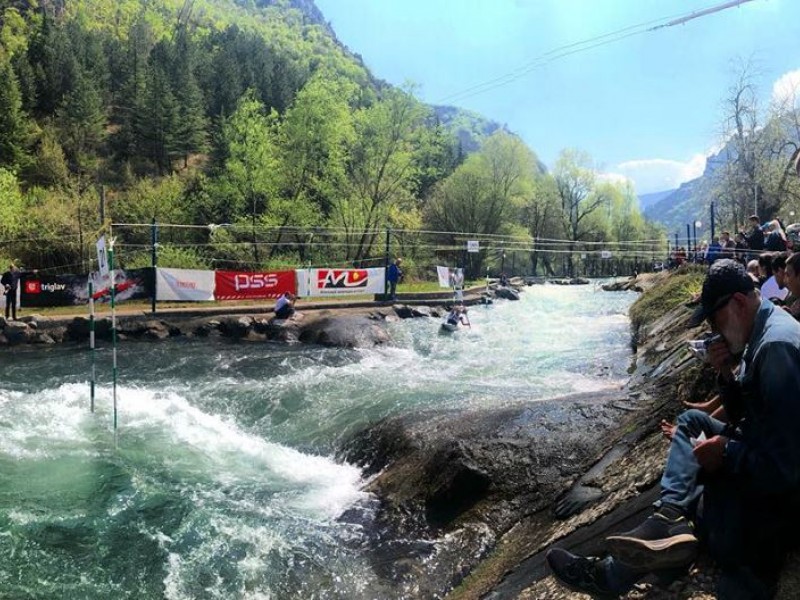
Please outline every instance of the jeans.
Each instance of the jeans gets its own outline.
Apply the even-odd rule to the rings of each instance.
[[[703,492],[703,486],[698,483],[698,476],[701,469],[693,454],[693,444],[690,438],[697,438],[702,432],[708,438],[721,434],[725,427],[724,423],[711,417],[703,411],[692,409],[681,414],[677,419],[675,432],[670,446],[666,465],[661,481],[661,503],[668,503],[683,509],[687,514],[691,514]]]
[[[17,290],[9,290],[5,296],[5,316],[8,320],[10,313],[12,319],[16,320],[17,317],[16,312],[16,308]]]
[[[396,300],[396,293],[397,281],[389,281],[389,295],[391,300]]]
[[[702,432],[709,438],[722,433],[725,424],[698,410],[689,410],[679,416],[661,482],[661,500],[656,504],[669,503],[682,508],[689,515],[697,514],[697,534],[722,570],[717,589],[717,597],[724,600],[753,599],[767,599],[772,597],[785,552],[797,531],[795,501],[787,497],[766,498],[755,495],[730,475],[704,475],[702,483],[697,481],[701,470],[692,452],[693,445],[689,438],[695,438]],[[614,592],[624,595],[645,574],[630,568],[609,556],[603,562],[607,583]]]

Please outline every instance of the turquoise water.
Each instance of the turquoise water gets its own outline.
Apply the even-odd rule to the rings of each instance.
[[[374,500],[361,490],[364,482],[358,469],[333,459],[339,440],[378,417],[428,409],[468,409],[495,407],[622,384],[630,360],[628,308],[635,294],[598,292],[594,286],[528,288],[519,301],[469,309],[472,326],[453,335],[438,334],[439,320],[418,319],[390,324],[393,347],[357,351],[205,340],[124,343],[119,351],[118,436],[112,433],[110,350],[99,352],[100,383],[95,414],[89,413],[89,355],[85,347],[0,351],[0,598],[161,598],[342,599],[414,597],[412,591],[378,577],[363,544]],[[353,507],[362,515],[359,523],[346,523],[338,518]]]

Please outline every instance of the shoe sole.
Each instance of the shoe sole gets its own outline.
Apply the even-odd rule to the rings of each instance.
[[[693,561],[697,554],[698,548],[698,540],[693,534],[680,534],[669,538],[658,540],[645,540],[623,536],[611,536],[606,539],[610,553],[621,562],[636,569],[651,571],[674,568],[684,567]]]
[[[619,598],[619,594],[608,593],[596,591],[592,592],[572,584],[562,579],[558,576],[550,563],[550,561],[546,559],[547,570],[552,577],[557,581],[559,585],[568,589],[571,591],[586,595],[588,595],[595,600],[616,600]]]

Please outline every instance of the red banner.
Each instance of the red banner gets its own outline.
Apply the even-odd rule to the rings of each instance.
[[[295,271],[262,272],[216,271],[215,272],[215,300],[232,300],[265,299],[276,298],[286,292],[296,293],[296,282]]]

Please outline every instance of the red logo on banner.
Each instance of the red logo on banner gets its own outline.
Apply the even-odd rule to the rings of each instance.
[[[318,289],[348,289],[366,287],[368,286],[368,271],[364,269],[358,270],[318,270],[317,285]]]
[[[24,284],[24,292],[28,294],[37,294],[41,293],[41,282],[38,280],[26,280]]]
[[[215,299],[221,300],[261,299],[276,298],[286,292],[296,293],[295,271],[267,272],[254,273],[250,272],[224,271],[215,271]]]

